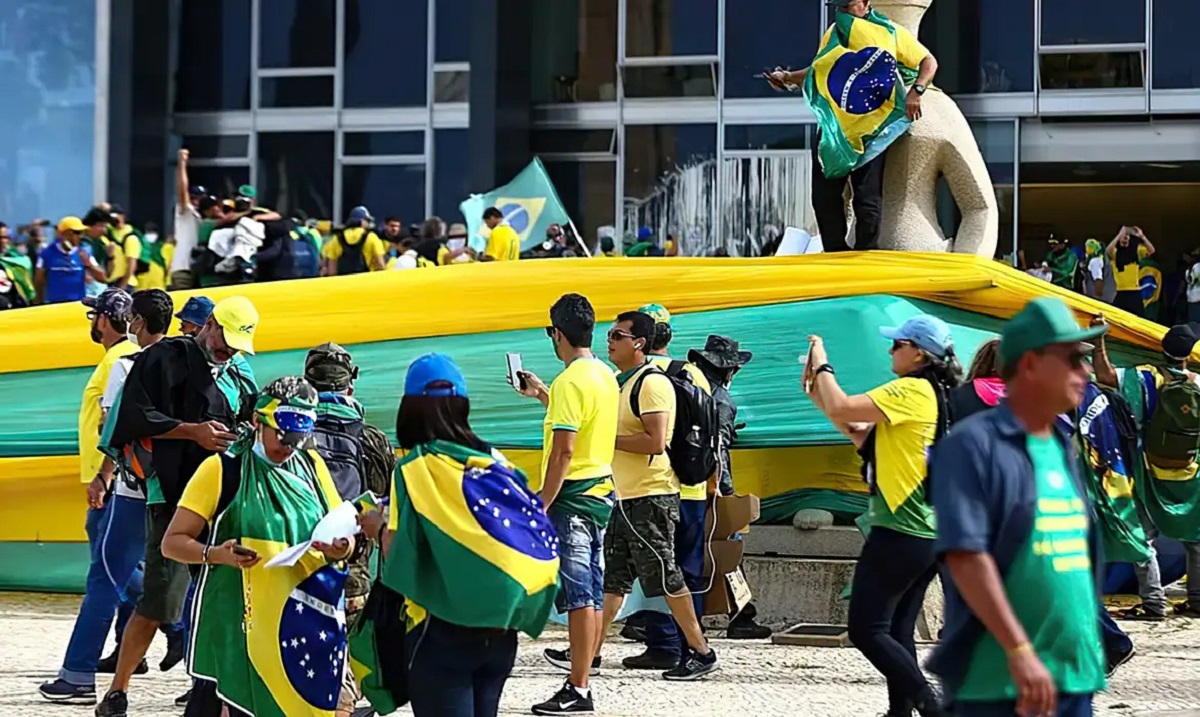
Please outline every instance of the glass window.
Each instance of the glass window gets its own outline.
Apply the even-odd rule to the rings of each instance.
[[[428,3],[424,1],[370,0],[345,0],[344,77],[344,105],[355,108],[423,106],[427,105],[427,47]]]
[[[1032,92],[1034,88],[1033,54],[1035,37],[1033,0],[959,0],[950,3],[934,2],[921,23],[919,38],[938,59],[939,68],[935,84],[953,94]]]
[[[449,224],[464,221],[458,205],[472,193],[468,141],[468,129],[438,129],[434,135],[434,161],[435,168],[433,213]]]
[[[605,101],[615,101],[618,27],[617,0],[532,0],[534,8],[532,33],[537,39],[532,50],[531,69],[533,80],[533,99],[536,104]]]
[[[465,62],[469,60],[470,40],[469,33],[465,32],[467,19],[471,17],[471,0],[437,0],[436,11],[435,62]]]
[[[1160,2],[1154,5],[1153,41],[1151,48],[1154,54],[1153,73],[1153,87],[1159,89],[1200,88],[1200,53],[1196,52],[1196,40],[1190,23],[1178,21],[1179,9]]]
[[[0,216],[12,226],[39,217],[55,220],[64,215],[78,215],[93,203],[93,158],[95,139],[95,2],[91,0],[8,0],[0,5],[0,95],[4,108],[3,131],[0,135]]]
[[[700,55],[715,55],[717,51],[717,0],[626,0],[626,57]]]
[[[1044,53],[1039,56],[1041,85],[1043,90],[1081,89],[1142,88],[1145,80],[1142,51],[1132,52],[1083,53]]]
[[[183,138],[182,147],[189,150],[190,157],[194,159],[213,158],[225,158],[248,157],[249,151],[249,135],[225,135],[221,136],[211,135],[209,136],[189,136]]]
[[[325,107],[332,107],[334,103],[334,78],[330,75],[325,76],[293,77],[265,77],[260,79],[261,85],[260,106],[266,108]]]
[[[367,207],[375,217],[398,216],[405,224],[420,223],[425,216],[425,165],[343,165],[342,170],[342,202],[343,214],[351,208],[361,205]]]
[[[537,130],[532,135],[532,149],[535,154],[594,153],[615,153],[615,130],[603,129],[599,130]]]
[[[615,193],[617,164],[611,161],[591,162],[551,161],[545,164],[548,173],[568,213],[589,250],[595,253],[599,240],[601,227],[615,228]]]
[[[333,67],[335,62],[336,4],[333,0],[260,0],[260,66],[270,68]]]
[[[335,141],[333,132],[287,132],[282,133],[262,133],[258,134],[257,195],[260,203],[287,216],[303,212],[307,217],[331,218],[333,210],[333,181]]]
[[[719,243],[715,241],[706,247],[709,254],[719,248],[734,256],[758,256],[764,254],[764,247],[778,241],[789,225],[817,234],[814,215],[811,206],[811,153],[789,155],[748,157],[727,159],[724,164],[722,207],[722,230]]]
[[[250,165],[231,167],[199,166],[190,163],[188,167],[189,181],[193,187],[202,185],[209,193],[222,198],[228,198],[236,195],[239,186],[250,183]]]
[[[725,129],[725,146],[727,150],[761,150],[768,149],[791,150],[808,148],[809,125],[727,125]]]
[[[643,227],[651,232],[661,247],[665,238],[678,238],[681,255],[704,255],[711,252],[716,233],[712,225],[716,180],[716,129],[714,125],[674,125],[630,126],[626,128],[624,153],[625,161],[624,230],[636,236]]]
[[[470,94],[470,71],[447,70],[445,71],[436,71],[434,77],[434,103],[453,103],[468,102]]]
[[[423,155],[425,135],[424,131],[410,131],[408,132],[346,132],[343,139],[343,153],[347,156],[400,155]]]
[[[1011,252],[1014,233],[1014,203],[1015,199],[1014,184],[1016,172],[1014,161],[1016,145],[1016,134],[1015,123],[1011,120],[1000,120],[994,121],[972,120],[970,124],[988,169],[996,196],[999,213],[999,234],[997,256],[1003,256]]]
[[[794,0],[739,0],[726,3],[725,20],[725,96],[737,98],[777,96],[776,92],[757,75],[765,70],[780,66],[795,68],[808,67],[816,53],[824,26],[821,13],[822,3],[798,2]]]
[[[1141,43],[1145,41],[1145,0],[1047,0],[1041,3],[1041,42],[1043,46],[1090,44]]]
[[[704,97],[716,97],[716,66],[711,64],[687,65],[646,67],[624,67],[624,90],[626,98]]]
[[[180,45],[176,78],[175,109],[180,112],[199,111],[246,110],[250,108],[251,56],[251,4],[245,0],[183,0],[179,27]]]

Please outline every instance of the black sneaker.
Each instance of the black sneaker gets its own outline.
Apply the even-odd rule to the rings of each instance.
[[[624,658],[621,663],[626,669],[637,670],[668,670],[677,666],[680,660],[678,654],[660,649],[649,648],[641,654]]]
[[[1184,602],[1174,606],[1173,611],[1174,615],[1182,617],[1196,618],[1200,618],[1200,606],[1194,605],[1189,602]]]
[[[127,697],[125,692],[113,690],[107,693],[104,699],[97,705],[94,713],[96,717],[127,717],[128,705]]]
[[[622,629],[619,636],[630,641],[645,643],[647,639],[645,629],[637,625],[626,624]]]
[[[182,631],[174,631],[167,633],[167,648],[166,653],[159,666],[161,671],[165,672],[170,670],[184,660],[185,653],[185,644]]]
[[[692,681],[697,680],[714,671],[718,668],[717,654],[711,646],[707,655],[701,655],[689,648],[683,660],[675,667],[663,673],[663,678],[670,681]]]
[[[1115,611],[1114,618],[1125,620],[1148,621],[1163,621],[1167,619],[1167,613],[1163,610],[1156,610],[1149,607],[1143,603],[1139,603],[1133,606]]]
[[[770,627],[749,621],[739,622],[735,620],[728,625],[727,632],[728,639],[749,640],[758,640],[767,639],[771,637],[773,633]]]
[[[1111,678],[1120,667],[1128,662],[1136,655],[1136,651],[1131,644],[1128,651],[1115,655],[1110,656],[1107,661],[1106,672],[1106,677]]]
[[[70,704],[96,704],[96,692],[94,686],[75,685],[61,678],[42,684],[39,688],[39,692],[45,699],[55,702]]]
[[[586,714],[594,714],[594,705],[590,688],[585,695],[567,681],[560,690],[549,700],[543,703],[535,705],[531,708],[532,714],[539,715]]]
[[[543,655],[547,662],[560,669],[569,672],[572,670],[570,648],[563,650],[545,649]],[[599,656],[593,658],[589,676],[598,676],[600,668],[601,660]]]
[[[186,692],[181,695],[174,700],[174,705],[182,707],[186,707],[190,700],[192,694],[192,690],[190,687]]]
[[[118,661],[119,645],[111,654],[99,660],[97,664],[97,668],[96,672],[99,674],[115,674]],[[134,674],[138,675],[147,674],[149,670],[147,662],[143,659],[135,669]]]

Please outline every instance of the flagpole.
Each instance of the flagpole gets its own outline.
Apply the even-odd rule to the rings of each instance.
[[[568,224],[572,231],[575,237],[577,242],[588,258],[592,258],[592,255],[583,241],[581,235],[571,219],[568,216]]]

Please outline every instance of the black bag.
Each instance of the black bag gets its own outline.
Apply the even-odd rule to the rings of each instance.
[[[336,262],[338,276],[367,272],[369,268],[364,255],[364,248],[371,232],[365,228],[361,237],[357,243],[351,245],[346,239],[344,230],[338,233],[336,239],[342,247],[342,252]]]
[[[339,494],[345,500],[350,501],[355,499],[367,489],[365,475],[363,437],[366,424],[362,421],[349,421],[326,417],[320,417],[315,424],[313,434],[316,444],[316,449],[326,463]]]
[[[655,373],[663,374],[671,381],[676,397],[676,414],[671,440],[666,449],[667,456],[682,486],[693,486],[705,483],[717,470],[719,463],[719,430],[720,422],[716,404],[709,395],[694,383],[684,361],[672,361],[664,371],[653,366],[642,372],[634,384],[630,397],[630,405],[634,415],[640,417],[639,394],[646,376]]]

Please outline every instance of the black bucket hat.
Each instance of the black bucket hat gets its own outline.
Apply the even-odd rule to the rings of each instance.
[[[689,362],[696,363],[702,361],[718,369],[730,369],[742,367],[752,359],[752,353],[748,351],[741,351],[737,341],[728,337],[717,335],[709,335],[703,350],[691,349],[687,356]]]

